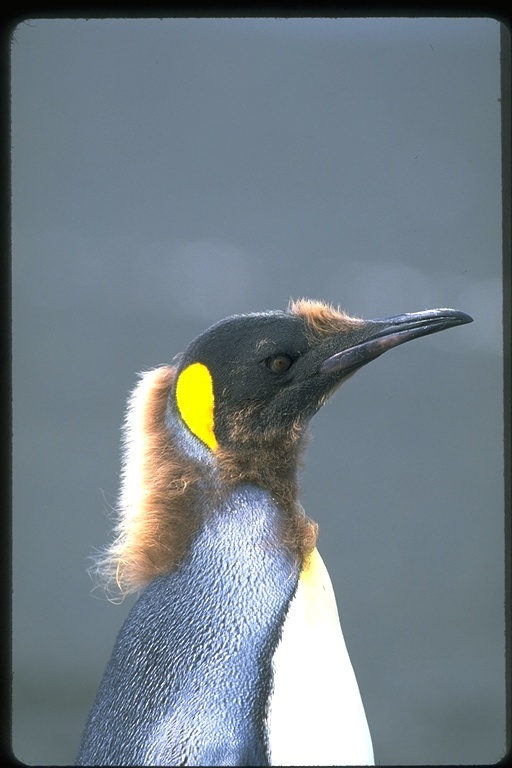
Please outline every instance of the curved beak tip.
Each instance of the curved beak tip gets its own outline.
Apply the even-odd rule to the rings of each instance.
[[[474,321],[473,317],[466,313],[461,311],[459,311],[460,321],[461,324],[469,323]]]

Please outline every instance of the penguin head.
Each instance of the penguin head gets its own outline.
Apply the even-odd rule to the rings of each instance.
[[[311,418],[330,395],[357,370],[389,349],[412,339],[472,320],[469,316],[456,310],[440,309],[375,320],[363,320],[349,315],[324,303],[302,300],[290,304],[288,310],[232,316],[215,324],[193,341],[180,359],[172,395],[177,413],[187,428],[214,453],[217,449],[234,450],[270,441],[289,440],[290,436],[300,437]]]
[[[471,321],[470,316],[456,310],[439,309],[376,320],[361,320],[321,302],[302,300],[291,303],[287,310],[232,316],[214,325],[194,340],[174,363],[145,372],[130,398],[124,432],[125,455],[114,543],[97,560],[97,570],[107,584],[116,584],[123,594],[139,589],[157,576],[173,569],[184,557],[201,522],[205,491],[210,505],[218,494],[228,493],[242,485],[257,486],[270,495],[283,514],[282,541],[300,564],[315,545],[317,526],[305,516],[298,499],[297,473],[298,457],[309,420],[329,396],[357,370],[386,351],[409,340]]]

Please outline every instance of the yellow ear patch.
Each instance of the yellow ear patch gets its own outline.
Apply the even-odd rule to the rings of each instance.
[[[201,363],[193,363],[183,370],[179,376],[176,386],[176,397],[178,409],[183,420],[190,430],[214,452],[218,445],[214,432],[214,421],[213,417],[214,403],[213,385],[211,376],[207,367]]]

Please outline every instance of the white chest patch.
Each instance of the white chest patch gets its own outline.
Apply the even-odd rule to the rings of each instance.
[[[269,740],[272,766],[374,765],[374,759],[371,738],[357,683],[340,626],[334,593],[329,575],[316,548],[302,573],[284,625],[281,639],[274,656],[274,688],[270,703],[269,718]]]

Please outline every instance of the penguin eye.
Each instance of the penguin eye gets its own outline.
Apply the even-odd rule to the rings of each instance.
[[[284,354],[277,354],[264,359],[263,364],[273,373],[278,374],[286,372],[291,366],[293,361],[288,355]]]

